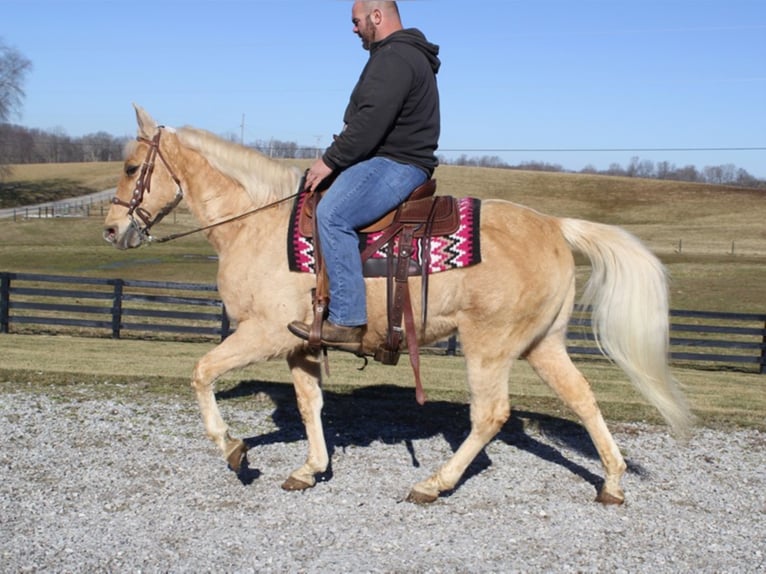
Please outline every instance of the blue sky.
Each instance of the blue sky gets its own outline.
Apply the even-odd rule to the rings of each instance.
[[[448,157],[495,155],[512,164],[528,161],[555,163],[576,171],[588,165],[605,170],[613,161],[627,167],[632,157],[672,163],[679,167],[733,164],[766,179],[766,3],[762,0],[463,0],[406,0],[399,3],[405,27],[417,27],[441,47],[442,153]],[[222,135],[241,135],[244,118],[244,141],[278,139],[325,147],[339,129],[347,98],[368,56],[351,30],[350,0],[0,0],[0,38],[34,63],[25,85],[26,97],[20,117],[10,118],[13,123],[80,136],[102,130],[116,136],[136,134],[131,104],[134,100],[167,126],[194,125]]]

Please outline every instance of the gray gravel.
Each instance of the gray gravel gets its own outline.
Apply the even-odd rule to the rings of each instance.
[[[766,434],[749,430],[698,430],[688,446],[680,446],[662,429],[642,424],[615,426],[615,435],[631,467],[624,481],[628,502],[622,507],[603,507],[593,502],[601,470],[590,443],[577,425],[540,418],[531,413],[517,414],[476,463],[454,493],[424,507],[402,502],[410,487],[443,461],[466,432],[467,410],[461,406],[435,403],[410,412],[411,392],[392,410],[377,411],[366,398],[327,397],[325,412],[333,469],[314,489],[300,493],[282,491],[279,484],[304,460],[306,445],[292,401],[270,402],[260,391],[221,401],[221,409],[235,432],[250,439],[249,467],[241,481],[225,467],[214,446],[205,438],[192,395],[182,399],[121,397],[117,388],[106,394],[85,386],[76,393],[42,392],[32,384],[0,382],[0,428],[4,439],[0,457],[0,571],[7,572],[766,572]]]

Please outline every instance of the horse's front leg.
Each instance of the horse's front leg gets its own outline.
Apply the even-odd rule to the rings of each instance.
[[[239,324],[236,331],[198,361],[193,372],[192,387],[195,391],[205,429],[208,436],[218,447],[232,470],[239,472],[247,450],[247,446],[242,439],[232,437],[221,415],[215,397],[215,384],[218,378],[229,371],[246,366],[261,359],[261,352],[253,342],[256,338],[255,325],[250,322],[245,321]]]
[[[314,486],[316,482],[315,475],[323,472],[328,468],[329,458],[321,420],[321,412],[323,405],[323,398],[320,386],[321,366],[314,356],[310,355],[304,351],[299,351],[288,356],[288,363],[291,369],[299,411],[306,431],[308,444],[308,455],[305,463],[299,468],[292,472],[282,486],[286,490],[303,490]]]

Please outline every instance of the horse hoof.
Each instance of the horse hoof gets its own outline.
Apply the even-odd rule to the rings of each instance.
[[[239,441],[232,451],[227,455],[226,460],[230,469],[236,473],[239,473],[243,462],[246,456],[247,448],[243,441]]]
[[[429,494],[419,491],[412,489],[409,494],[405,500],[408,502],[423,505],[432,503],[438,499],[438,495]]]
[[[289,491],[296,491],[305,490],[310,488],[314,486],[314,485],[291,476],[282,484],[282,489]]]
[[[620,496],[616,496],[609,493],[602,489],[598,494],[595,501],[605,505],[620,505],[624,503],[624,497]]]

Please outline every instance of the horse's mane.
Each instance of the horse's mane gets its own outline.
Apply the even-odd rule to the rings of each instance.
[[[213,167],[242,185],[257,206],[287,197],[296,191],[297,179],[300,175],[298,168],[281,164],[257,151],[223,139],[205,130],[186,126],[175,130],[180,142],[185,146],[198,152],[206,158]]]

